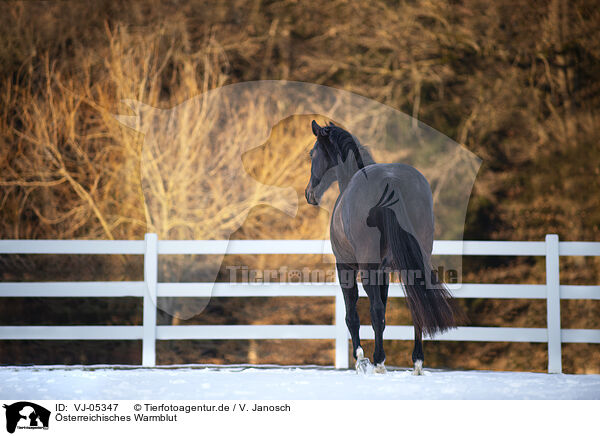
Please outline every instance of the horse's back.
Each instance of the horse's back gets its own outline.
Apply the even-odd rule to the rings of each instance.
[[[375,164],[367,166],[355,173],[347,189],[349,194],[360,192],[364,192],[364,190],[378,189],[382,182],[387,182],[404,193],[413,193],[420,198],[431,198],[431,190],[428,182],[424,175],[415,168],[409,165],[400,163],[387,163],[383,164]]]
[[[376,228],[367,226],[367,219],[369,212],[381,198],[387,186],[386,197],[390,196],[390,201],[399,200],[391,207],[394,211],[401,227],[415,236],[426,254],[431,254],[433,242],[433,203],[430,185],[425,177],[415,168],[405,164],[395,163],[391,164],[376,164],[370,165],[358,171],[353,177],[342,195],[332,221],[332,232],[335,225],[342,227],[347,241],[344,247],[352,246],[356,258],[358,263],[376,263],[380,253],[380,233]]]

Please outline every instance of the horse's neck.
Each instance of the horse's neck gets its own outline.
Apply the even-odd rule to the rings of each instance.
[[[340,194],[344,192],[353,176],[357,172],[358,168],[354,171],[349,171],[343,168],[339,168],[344,165],[338,165],[338,168],[336,169],[338,185],[339,186]]]
[[[338,184],[340,190],[340,194],[344,192],[353,176],[359,171],[363,169],[359,167],[353,154],[350,153],[345,161],[339,163],[336,168],[336,173]],[[361,155],[364,167],[375,163],[371,156],[366,152],[362,152]]]

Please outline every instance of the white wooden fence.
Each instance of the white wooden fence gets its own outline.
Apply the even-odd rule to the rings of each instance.
[[[177,254],[310,254],[331,253],[329,241],[310,240],[159,241],[156,234],[146,234],[145,241],[51,240],[0,240],[0,254],[119,254],[144,255],[144,281],[110,282],[0,282],[0,297],[143,297],[143,326],[0,326],[0,340],[143,340],[143,366],[154,366],[156,361],[155,340],[209,339],[336,339],[336,368],[348,368],[349,337],[345,323],[345,308],[339,284],[333,283],[307,284],[289,283],[249,284],[245,283],[207,283],[157,283],[158,256]],[[600,299],[600,286],[559,285],[559,256],[600,256],[600,242],[560,242],[557,235],[550,234],[541,242],[453,241],[434,241],[434,255],[449,255],[546,256],[546,284],[464,284],[450,287],[457,298],[545,299],[547,303],[547,328],[477,327],[462,327],[437,336],[433,340],[535,342],[548,344],[548,371],[556,374],[562,372],[561,343],[600,343],[600,330],[586,329],[560,329],[560,299]],[[157,326],[155,300],[160,297],[293,297],[320,296],[335,297],[335,325],[229,325]],[[387,325],[385,333],[385,340],[413,340],[413,327]],[[361,326],[360,338],[373,339],[372,326]],[[404,297],[399,284],[391,284],[389,297]]]

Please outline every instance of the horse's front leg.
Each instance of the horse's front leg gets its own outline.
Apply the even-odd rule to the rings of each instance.
[[[387,292],[383,292],[382,286],[387,285],[387,278],[385,273],[379,269],[364,269],[364,275],[361,271],[363,286],[370,300],[370,307],[371,321],[375,336],[375,348],[373,358],[373,362],[375,366],[374,372],[379,373],[386,373],[384,364],[385,358],[385,354],[383,346],[383,334],[385,327],[385,313],[386,305],[383,300],[382,296],[386,296]]]

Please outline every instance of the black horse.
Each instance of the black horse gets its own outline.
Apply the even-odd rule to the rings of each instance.
[[[321,128],[314,120],[311,127],[317,139],[311,151],[311,176],[305,193],[308,204],[318,205],[322,195],[336,179],[340,190],[331,218],[330,237],[346,307],[346,323],[351,335],[357,372],[366,372],[371,366],[360,345],[359,330],[360,324],[356,306],[358,299],[357,274],[360,270],[361,281],[370,301],[371,322],[375,333],[374,372],[385,373],[383,339],[390,272],[396,271],[400,273],[414,324],[415,344],[413,352],[414,374],[421,375],[423,362],[422,334],[432,335],[455,327],[462,316],[445,286],[437,278],[431,266],[434,228],[432,195],[429,184],[425,177],[413,167],[403,164],[376,164],[368,151],[348,132],[332,123]]]

